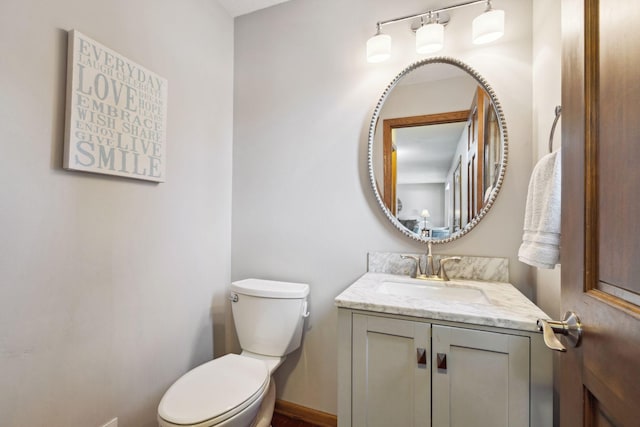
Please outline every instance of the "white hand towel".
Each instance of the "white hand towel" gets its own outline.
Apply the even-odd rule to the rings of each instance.
[[[561,157],[560,150],[543,156],[534,168],[529,185],[526,206],[523,235],[523,241],[518,253],[519,260],[530,265],[540,268],[553,269],[559,261],[560,247],[561,219]]]

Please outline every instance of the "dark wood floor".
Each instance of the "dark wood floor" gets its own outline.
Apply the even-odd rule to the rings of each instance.
[[[316,425],[306,422],[293,419],[280,414],[274,413],[271,423],[272,427],[316,427]]]

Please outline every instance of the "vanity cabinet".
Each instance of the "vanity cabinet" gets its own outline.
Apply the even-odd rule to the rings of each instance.
[[[541,341],[539,333],[393,315],[339,308],[339,397],[338,427],[386,427],[390,426],[417,427],[526,427],[547,427],[552,425],[551,358]]]
[[[473,330],[464,328],[434,325],[432,329],[432,373],[431,382],[433,391],[432,402],[432,426],[524,427],[529,426],[529,389],[530,343],[528,337],[509,334]]]
[[[392,426],[429,426],[430,418],[430,358],[430,324],[358,314],[353,315],[353,362],[352,366],[353,390],[352,400],[353,426],[385,427]]]

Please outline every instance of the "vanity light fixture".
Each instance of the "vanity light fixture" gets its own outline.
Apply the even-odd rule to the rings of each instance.
[[[377,33],[367,41],[367,58],[368,62],[373,63],[382,62],[386,60],[390,57],[391,49],[391,38],[389,35],[381,33],[381,24],[377,24]]]
[[[434,53],[442,49],[444,45],[444,25],[438,22],[438,18],[436,18],[431,14],[429,18],[429,23],[421,25],[421,26],[416,32],[416,52],[422,54]]]
[[[477,45],[497,40],[504,34],[504,10],[492,9],[491,0],[474,0],[425,12],[378,22],[376,24],[376,34],[367,41],[367,61],[371,63],[386,61],[391,56],[391,36],[382,33],[382,26],[419,18],[421,19],[421,25],[416,31],[416,52],[420,54],[429,54],[441,50],[444,45],[444,26],[449,19],[441,19],[440,13],[463,7],[482,3],[486,4],[485,11],[474,19],[472,25],[472,42]],[[424,17],[428,18],[425,24]]]
[[[493,9],[491,4],[491,0],[487,0],[487,4],[485,12],[475,18],[472,23],[472,40],[474,44],[482,44],[491,42],[498,39],[504,35],[504,11]]]

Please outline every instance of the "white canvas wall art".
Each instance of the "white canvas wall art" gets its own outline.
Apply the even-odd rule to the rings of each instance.
[[[67,82],[65,149],[63,167],[69,169],[160,182],[165,182],[166,146],[167,80],[73,29],[69,34]]]

